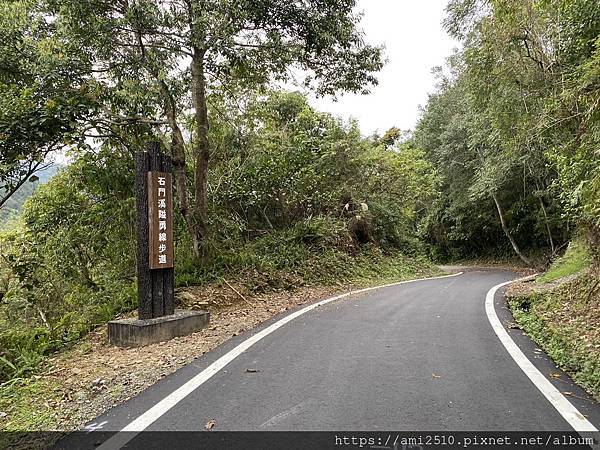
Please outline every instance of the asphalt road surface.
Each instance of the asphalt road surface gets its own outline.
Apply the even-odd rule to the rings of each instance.
[[[173,393],[240,344],[292,312],[276,317],[255,330],[238,336],[156,384],[131,400],[114,408],[88,425],[88,430],[121,431],[165,398],[170,398],[142,427],[147,431],[202,431],[210,420],[215,420],[214,431],[237,430],[269,431],[288,430],[507,430],[559,431],[573,429],[518,365],[494,332],[485,310],[486,293],[494,286],[515,278],[515,273],[497,270],[473,270],[457,276],[412,282],[351,295],[316,308],[295,318],[253,344],[197,387],[174,397]],[[493,297],[496,314],[513,340],[539,371],[561,392],[570,392],[564,397],[597,429],[600,425],[600,406],[575,385],[520,330],[507,327],[512,321],[500,291]],[[142,435],[122,441],[132,445]],[[70,446],[68,437],[62,445]]]

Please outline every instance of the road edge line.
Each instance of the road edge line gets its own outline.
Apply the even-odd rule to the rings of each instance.
[[[534,276],[530,276],[502,283],[492,287],[486,294],[485,307],[487,317],[495,333],[511,357],[519,367],[536,387],[576,432],[598,432],[598,429],[589,421],[579,411],[534,365],[515,343],[502,324],[496,312],[494,305],[495,295],[500,288],[513,283],[529,279]]]
[[[133,420],[126,426],[95,449],[98,450],[111,450],[122,447],[134,438],[138,434],[143,431],[182,400],[220,371],[232,361],[262,339],[298,317],[316,308],[352,295],[394,286],[421,281],[441,279],[458,276],[465,272],[433,277],[408,280],[351,291],[313,303],[286,316],[246,339],[224,355],[219,358],[192,378]]]

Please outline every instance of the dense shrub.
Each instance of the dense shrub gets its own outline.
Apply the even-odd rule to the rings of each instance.
[[[3,295],[0,310],[0,379],[26,373],[36,360],[34,354],[42,355],[56,350],[76,339],[91,328],[109,320],[121,311],[131,309],[135,302],[134,280],[135,232],[133,191],[132,186],[132,159],[130,153],[104,149],[96,154],[82,155],[47,184],[41,187],[26,202],[20,218],[0,234],[1,251],[0,270],[2,274],[0,288]]]
[[[236,119],[238,125],[216,120],[212,129],[213,165],[209,180],[210,234],[203,244],[202,258],[194,258],[183,219],[176,213],[176,283],[182,285],[210,283],[231,275],[244,278],[252,290],[290,288],[309,282],[328,283],[356,274],[368,274],[379,269],[387,254],[400,251],[417,254],[420,250],[415,232],[428,200],[435,197],[435,174],[421,152],[407,144],[382,143],[362,138],[357,126],[313,110],[301,94],[275,93],[251,99],[245,112]],[[73,162],[26,201],[20,218],[1,233],[0,288],[3,297],[0,306],[0,380],[31,374],[41,357],[70,343],[92,328],[135,306],[135,256],[136,244],[133,154],[127,147],[105,144],[99,151],[80,150]]]

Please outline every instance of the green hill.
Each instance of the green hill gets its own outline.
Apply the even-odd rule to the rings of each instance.
[[[39,185],[44,184],[50,180],[60,169],[63,166],[59,164],[54,164],[49,167],[35,174],[39,179],[34,182],[27,182],[12,195],[2,207],[0,207],[0,226],[6,222],[11,217],[19,213],[20,210],[25,201],[29,198]]]

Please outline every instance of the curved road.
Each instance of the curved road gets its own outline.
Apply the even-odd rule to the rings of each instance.
[[[570,425],[533,384],[500,342],[485,313],[485,297],[491,287],[515,278],[514,273],[495,270],[473,270],[457,276],[413,282],[352,295],[316,308],[298,317],[266,336],[235,358],[196,389],[180,397],[170,410],[161,410],[145,430],[201,431],[209,420],[216,419],[214,430],[251,430],[264,431],[287,430],[491,430],[572,430]],[[255,330],[235,338],[151,387],[138,396],[96,419],[91,427],[101,427],[102,431],[122,429],[242,342],[279,320],[279,316]],[[600,406],[563,375],[558,379],[549,376],[551,372],[560,372],[521,331],[505,327],[516,344],[545,377],[562,392],[570,392],[569,400],[597,429],[600,424]],[[499,290],[494,299],[496,313],[504,326],[512,321]]]

